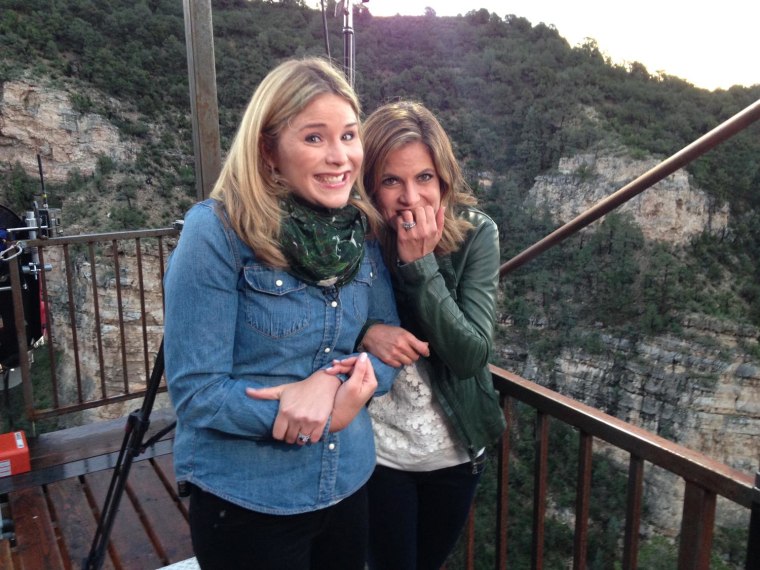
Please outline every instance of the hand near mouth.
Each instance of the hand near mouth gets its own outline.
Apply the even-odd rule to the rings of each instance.
[[[403,263],[409,263],[421,258],[434,251],[441,239],[444,227],[445,206],[441,206],[436,212],[431,205],[427,205],[408,210],[401,211],[396,218],[395,225],[397,236],[397,249],[398,259]]]

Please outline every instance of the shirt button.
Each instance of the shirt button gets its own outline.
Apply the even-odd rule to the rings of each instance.
[[[331,349],[328,347],[324,349],[324,352],[327,353],[331,352]]]
[[[331,303],[331,307],[335,308],[335,307],[339,306],[338,305],[337,301],[332,301]]]
[[[334,443],[330,443],[328,446],[328,449],[332,451],[333,450],[335,449],[335,445]]]
[[[275,283],[277,287],[281,287],[283,285],[283,281],[279,279],[278,278]]]

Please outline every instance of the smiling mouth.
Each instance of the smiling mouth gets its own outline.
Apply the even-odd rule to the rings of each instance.
[[[339,175],[318,175],[314,177],[322,183],[330,185],[334,185],[344,183],[348,178],[348,173],[344,173]]]

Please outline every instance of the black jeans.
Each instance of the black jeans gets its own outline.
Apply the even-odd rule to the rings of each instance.
[[[439,570],[455,545],[465,523],[485,461],[484,455],[477,459],[477,464],[469,463],[449,468],[426,472],[401,471],[378,465],[368,484],[370,512],[370,533],[369,564],[370,570]]]
[[[364,570],[367,545],[367,497],[366,486],[337,504],[317,511],[293,515],[273,515],[256,512],[240,507],[191,485],[189,514],[192,541],[195,554],[201,568],[207,570]]]

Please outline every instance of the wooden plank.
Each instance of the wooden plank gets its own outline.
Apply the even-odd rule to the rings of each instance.
[[[179,502],[178,506],[186,521],[189,521],[189,497],[180,497],[177,493],[176,479],[174,473],[173,454],[167,454],[156,457],[153,462],[157,472],[172,493],[173,498]]]
[[[117,451],[122,448],[127,424],[127,417],[114,420],[103,421],[43,434],[29,441],[30,449],[30,457],[33,470],[45,468],[50,466],[73,462]],[[172,411],[167,409],[161,409],[151,413],[150,426],[146,434],[146,439],[174,421],[175,417]],[[174,437],[168,433],[167,438]]]
[[[136,504],[137,509],[148,523],[149,532],[154,532],[154,539],[159,546],[159,552],[163,551],[167,560],[172,563],[187,559],[193,556],[189,525],[180,507],[180,503],[172,489],[165,486],[151,460],[135,463],[132,468],[132,474],[129,479],[128,490],[132,499]]]
[[[56,535],[43,491],[39,488],[31,488],[9,495],[10,513],[15,525],[16,541],[17,541],[14,559],[16,563],[15,570],[63,570],[66,566],[57,545]]]
[[[119,502],[119,507],[114,519],[110,535],[110,544],[112,557],[125,570],[142,570],[160,567],[164,565],[154,549],[146,530],[128,496],[124,492]],[[98,507],[99,514],[102,514],[104,503],[112,478],[113,471],[103,471],[86,476],[87,484]]]
[[[47,467],[34,469],[30,472],[8,477],[0,478],[0,494],[13,492],[32,487],[36,487],[102,470],[113,469],[118,462],[119,450],[112,453]],[[157,455],[172,453],[172,440],[162,440],[146,450],[144,454],[140,455],[136,460],[141,461]]]
[[[10,541],[6,539],[2,539],[0,542],[0,570],[13,570],[14,568],[12,560],[11,553]]]
[[[65,550],[68,554],[73,568],[80,568],[83,562],[89,554],[97,524],[84,487],[77,477],[55,483],[48,486],[48,496],[52,504]],[[107,554],[102,568],[113,569],[114,565]]]

